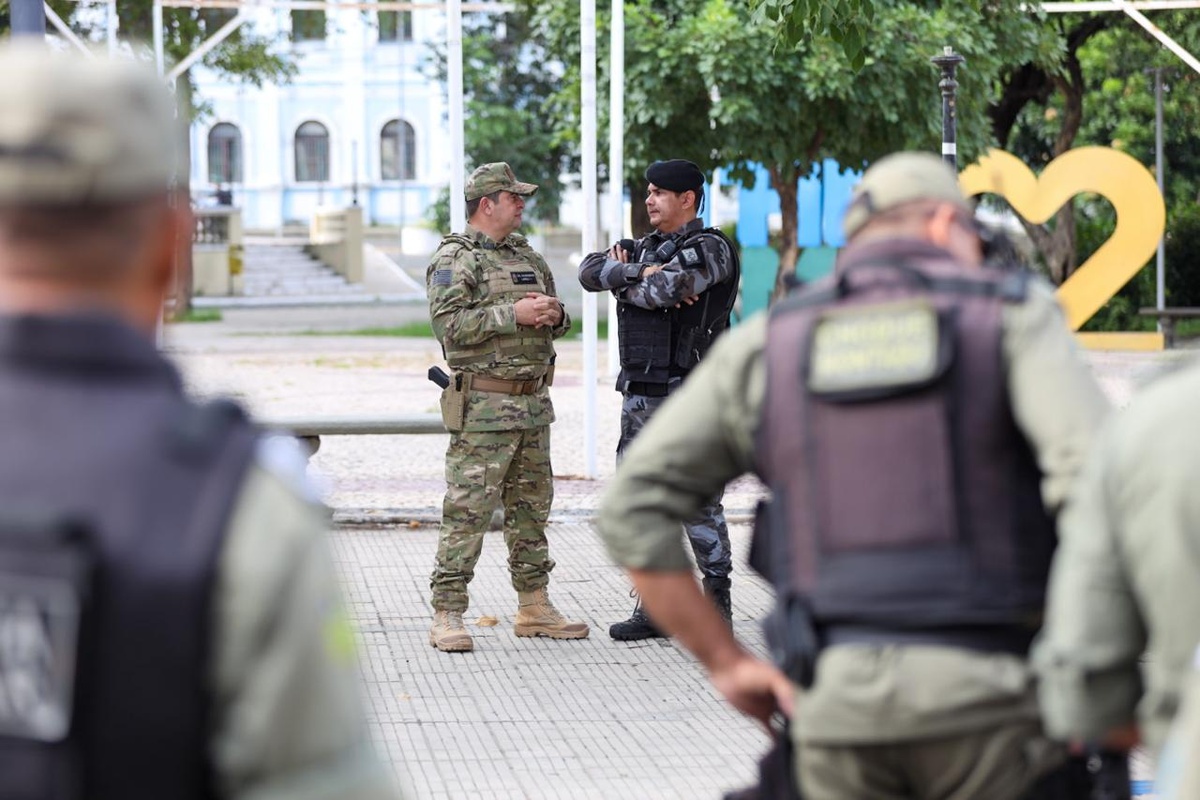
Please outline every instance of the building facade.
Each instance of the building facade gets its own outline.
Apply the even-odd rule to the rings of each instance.
[[[439,9],[413,12],[377,11],[329,7],[326,11],[261,8],[247,9],[256,33],[278,36],[280,47],[289,48],[299,70],[290,84],[256,86],[231,82],[202,67],[194,70],[197,94],[211,111],[191,126],[191,188],[198,206],[217,202],[217,192],[242,210],[247,229],[272,230],[290,224],[307,224],[316,207],[343,207],[358,202],[367,224],[411,226],[420,223],[442,187],[448,184],[451,164],[444,86],[423,74],[433,44],[445,41],[445,13]]]

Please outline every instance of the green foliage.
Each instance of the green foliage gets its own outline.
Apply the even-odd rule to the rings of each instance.
[[[1179,307],[1200,307],[1200,205],[1192,203],[1175,207],[1168,219],[1166,239],[1164,246],[1164,258],[1167,270],[1165,280],[1168,305]]]
[[[557,96],[561,71],[547,41],[531,24],[528,13],[519,9],[515,13],[464,15],[463,39],[465,117],[464,128],[467,169],[493,161],[507,161],[520,180],[539,184],[539,192],[527,205],[526,218],[556,222],[561,201],[560,175],[573,169],[573,147],[560,132],[553,107]],[[433,48],[425,65],[426,73],[444,84],[447,80],[445,49],[441,46]],[[439,230],[449,230],[448,197],[441,212],[442,200],[429,211]]]

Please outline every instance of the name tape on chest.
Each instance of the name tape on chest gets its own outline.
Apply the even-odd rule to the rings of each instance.
[[[70,725],[81,608],[79,598],[68,579],[42,578],[0,573],[0,735],[46,742],[59,741],[67,735]]]
[[[927,384],[938,375],[941,363],[939,356],[940,335],[938,313],[932,306],[922,302],[902,302],[850,309],[843,308],[827,312],[818,319],[812,337],[807,388],[815,394],[842,394],[894,389]]]
[[[514,285],[538,285],[538,280],[535,271],[510,271],[509,274]]]

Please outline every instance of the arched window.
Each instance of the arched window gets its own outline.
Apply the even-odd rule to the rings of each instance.
[[[208,156],[209,182],[218,185],[243,181],[241,135],[237,126],[229,123],[219,123],[211,129],[208,138]]]
[[[381,177],[386,180],[411,180],[415,178],[416,168],[416,152],[415,133],[411,124],[403,120],[390,120],[383,128],[381,134]]]
[[[313,121],[307,121],[298,127],[295,137],[295,169],[297,182],[323,182],[329,180],[329,133],[323,124]]]

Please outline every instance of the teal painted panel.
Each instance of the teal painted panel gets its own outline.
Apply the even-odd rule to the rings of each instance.
[[[805,282],[810,282],[822,278],[832,272],[838,251],[836,247],[823,246],[805,248],[799,258],[796,271],[798,276]]]
[[[766,308],[777,274],[779,259],[774,249],[766,246],[743,247],[741,255],[741,298],[736,316],[738,320],[747,318],[758,311]]]

